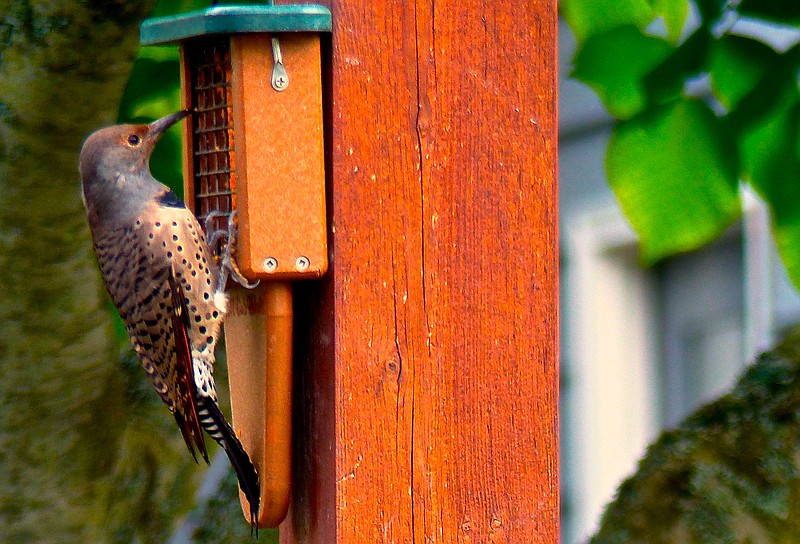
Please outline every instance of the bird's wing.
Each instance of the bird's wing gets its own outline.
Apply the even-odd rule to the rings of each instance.
[[[112,298],[126,326],[131,341],[148,376],[162,399],[174,415],[190,451],[194,456],[194,445],[206,459],[206,452],[196,412],[195,395],[199,384],[205,394],[215,399],[212,371],[214,346],[220,327],[223,312],[214,306],[215,270],[197,222],[188,210],[181,208],[163,208],[155,205],[130,228],[118,228],[95,240],[95,247],[103,276]],[[196,382],[199,374],[202,384]]]
[[[188,312],[182,289],[173,272],[169,276],[170,293],[172,300],[171,320],[175,336],[175,347],[176,399],[181,409],[175,410],[174,415],[189,450],[197,461],[193,445],[194,443],[207,463],[209,461],[197,412],[197,390],[195,382],[191,348],[187,334],[188,323]]]

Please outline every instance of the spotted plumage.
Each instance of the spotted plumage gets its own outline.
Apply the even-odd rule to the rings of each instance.
[[[147,125],[124,125],[105,128],[91,135],[84,144],[80,159],[83,194],[96,254],[105,283],[125,325],[131,341],[146,373],[160,396],[174,416],[189,450],[196,459],[195,449],[208,461],[202,429],[223,447],[234,467],[255,519],[258,511],[259,493],[258,477],[248,455],[219,409],[213,375],[214,350],[226,309],[227,298],[218,286],[219,270],[196,218],[170,190],[151,176],[148,163],[150,154],[162,131],[187,114],[181,112]]]

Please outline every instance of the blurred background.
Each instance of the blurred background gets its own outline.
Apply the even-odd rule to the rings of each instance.
[[[696,408],[729,390],[754,356],[772,346],[790,326],[800,322],[800,300],[773,245],[768,207],[744,186],[743,216],[714,243],[693,252],[665,259],[649,269],[639,265],[637,240],[606,180],[605,156],[615,122],[593,90],[570,77],[576,48],[575,36],[562,20],[559,30],[559,163],[561,255],[561,406],[562,532],[564,544],[584,542],[597,529],[600,515],[623,479],[634,473],[638,459],[663,429],[673,427]],[[762,26],[755,30],[767,44],[795,43],[799,35],[782,28]],[[694,94],[711,94],[708,80],[695,82]]]

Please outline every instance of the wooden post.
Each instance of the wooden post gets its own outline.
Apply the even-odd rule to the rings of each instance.
[[[559,513],[557,416],[558,294],[556,151],[556,1],[518,2],[439,0],[353,2],[330,0],[334,20],[326,88],[329,225],[332,256],[328,275],[319,282],[296,283],[294,443],[294,479],[289,517],[280,528],[282,543],[557,542]]]

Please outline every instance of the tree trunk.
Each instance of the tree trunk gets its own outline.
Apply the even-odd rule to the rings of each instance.
[[[108,484],[117,463],[117,448],[125,428],[120,422],[126,409],[125,373],[120,371],[119,350],[91,246],[80,197],[77,157],[83,140],[94,128],[113,122],[138,44],[138,26],[154,1],[18,2],[4,2],[0,14],[0,275],[0,489],[0,542],[102,542],[110,539],[105,521],[112,507],[106,505],[113,487]]]

